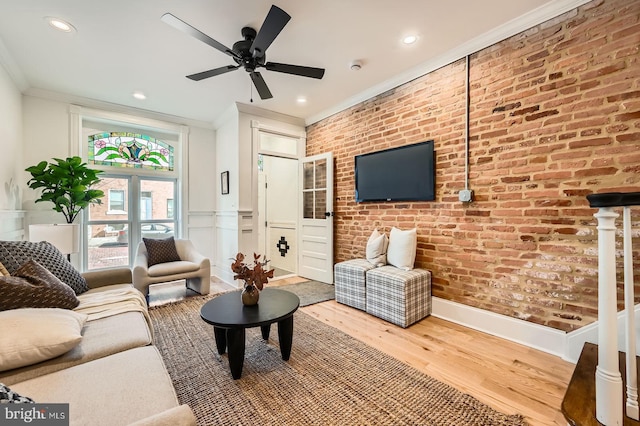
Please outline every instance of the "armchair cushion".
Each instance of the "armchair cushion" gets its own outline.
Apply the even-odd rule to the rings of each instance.
[[[165,239],[155,239],[143,238],[143,241],[147,250],[147,258],[148,266],[150,267],[157,264],[178,261],[182,260],[181,259],[177,251],[175,241],[173,237],[170,237]]]
[[[148,270],[148,275],[151,277],[158,277],[191,272],[197,271],[201,267],[197,264],[189,261],[178,261],[174,262],[167,262],[151,266]]]
[[[74,291],[34,260],[30,259],[17,270],[13,276],[0,276],[0,311],[5,310],[31,307],[36,308],[54,308],[73,309],[80,303]]]

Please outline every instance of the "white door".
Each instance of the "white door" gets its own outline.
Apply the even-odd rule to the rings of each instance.
[[[299,247],[299,269],[298,274],[303,277],[327,283],[333,284],[333,160],[331,152],[305,158],[300,161],[300,187],[301,191],[299,215],[300,231],[298,235]]]
[[[268,250],[266,242],[267,241],[267,219],[266,196],[266,174],[261,171],[258,175],[258,240],[259,253],[268,256]]]

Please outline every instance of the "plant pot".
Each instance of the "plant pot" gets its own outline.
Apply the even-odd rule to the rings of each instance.
[[[252,306],[257,305],[259,298],[259,290],[254,286],[246,286],[242,292],[241,295],[243,305],[248,306]]]

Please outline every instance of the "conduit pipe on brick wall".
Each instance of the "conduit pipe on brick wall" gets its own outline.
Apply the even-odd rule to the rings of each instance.
[[[466,55],[465,76],[465,161],[465,183],[464,190],[459,192],[459,200],[462,202],[469,202],[473,201],[473,191],[469,189],[469,150],[470,152],[469,143],[469,111],[470,107],[469,82],[470,78],[469,65],[470,60],[469,55]]]

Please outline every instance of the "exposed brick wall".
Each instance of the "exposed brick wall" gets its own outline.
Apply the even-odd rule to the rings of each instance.
[[[585,325],[597,319],[597,225],[585,196],[591,192],[640,191],[640,2],[633,0],[596,0],[470,56],[470,186],[475,192],[474,202],[467,205],[458,202],[458,191],[464,188],[465,158],[465,60],[460,60],[314,124],[307,128],[307,155],[332,151],[335,158],[335,262],[363,256],[367,238],[373,229],[418,228],[417,266],[432,270],[434,296],[568,331]],[[354,155],[431,139],[436,143],[436,202],[354,203]],[[640,288],[640,208],[634,210],[635,235],[634,242],[635,283]]]

